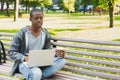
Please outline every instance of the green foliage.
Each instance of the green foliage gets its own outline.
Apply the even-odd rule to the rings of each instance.
[[[64,8],[65,9],[71,12],[74,12],[75,8],[74,9],[75,0],[63,0],[63,4]]]
[[[33,7],[31,8],[40,7],[46,7],[50,5],[52,5],[52,0],[29,0],[23,1],[25,0],[20,0],[20,4],[24,6],[25,7]]]
[[[44,2],[43,0],[44,4],[46,7],[52,5],[52,3],[53,5],[52,0],[44,0]]]
[[[101,8],[108,9],[108,1],[106,0],[99,0],[99,7]]]
[[[75,8],[75,12],[79,12],[80,0],[75,0],[75,5],[74,3]]]

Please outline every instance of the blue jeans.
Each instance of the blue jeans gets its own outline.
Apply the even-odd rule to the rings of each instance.
[[[47,78],[52,75],[59,70],[63,68],[66,63],[65,59],[57,57],[55,57],[53,65],[49,66],[41,67],[34,67],[30,68],[23,63],[20,63],[19,65],[19,69],[20,73],[21,73],[25,76],[26,80],[39,80]]]

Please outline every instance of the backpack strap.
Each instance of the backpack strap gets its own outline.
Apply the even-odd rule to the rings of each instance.
[[[2,42],[3,41],[0,41],[3,52],[3,59],[4,59],[3,63],[6,63],[6,55],[4,46]],[[2,57],[1,56],[1,58],[2,58]]]

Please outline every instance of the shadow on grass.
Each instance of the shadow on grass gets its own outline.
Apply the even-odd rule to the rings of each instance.
[[[120,38],[118,39],[114,39],[111,41],[116,41],[120,42]]]
[[[79,28],[75,29],[68,29],[70,28],[66,29],[50,29],[49,27],[49,30],[52,30],[56,32],[60,31],[58,32],[65,31],[78,31],[83,29],[77,29]]]
[[[56,29],[48,28],[48,32],[49,31],[51,35],[55,36],[56,34],[54,33],[59,32],[70,31],[74,32],[72,31],[78,31],[83,29],[76,28],[78,29],[73,28],[75,29],[68,29],[70,28],[66,29]]]

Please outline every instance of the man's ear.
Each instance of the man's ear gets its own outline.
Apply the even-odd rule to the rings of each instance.
[[[31,17],[29,19],[31,22]]]

